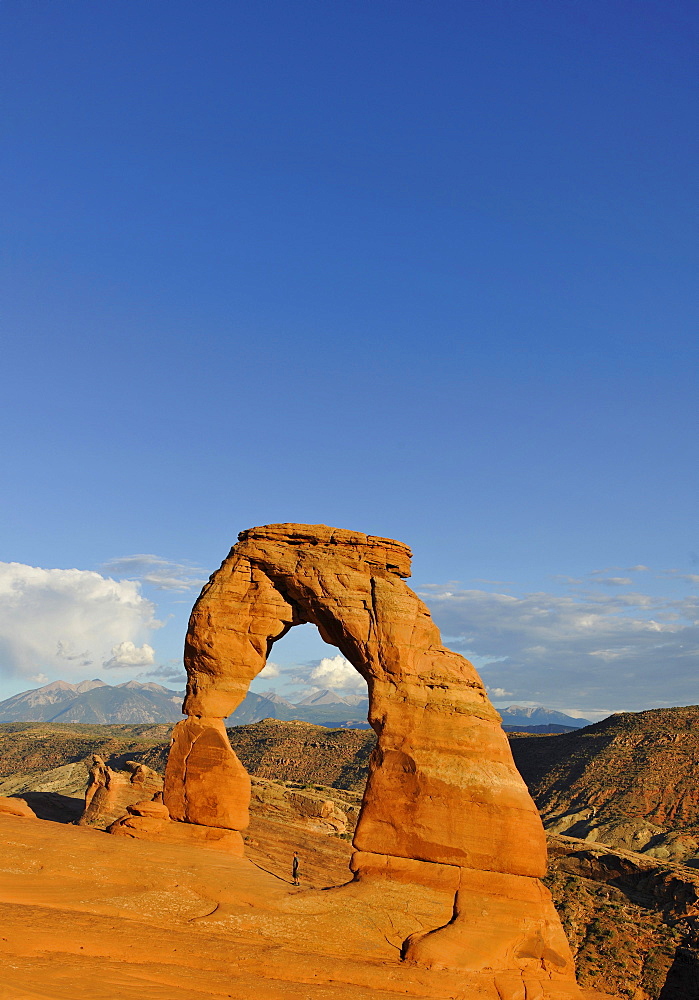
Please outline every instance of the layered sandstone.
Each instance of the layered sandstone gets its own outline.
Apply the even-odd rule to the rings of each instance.
[[[165,774],[166,804],[173,819],[239,831],[245,829],[249,822],[250,778],[230,746],[222,718],[189,718],[175,726]]]
[[[104,828],[124,814],[128,806],[144,799],[151,798],[163,789],[163,778],[154,770],[140,762],[126,761],[126,771],[115,770],[107,765],[100,755],[94,754],[85,795],[85,809],[78,821],[79,825],[84,825]]]
[[[107,832],[114,835],[171,844],[176,844],[217,849],[236,856],[243,856],[243,840],[240,833],[227,829],[195,824],[173,822],[167,809],[162,802],[162,797],[158,794],[154,800],[146,800],[128,805],[126,814],[109,826]]]
[[[202,592],[192,612],[184,653],[189,682],[183,708],[189,718],[175,727],[166,773],[164,801],[174,819],[234,830],[246,828],[250,781],[226,740],[222,721],[241,703],[253,678],[262,670],[274,642],[296,624],[315,623],[325,641],[336,646],[367,681],[370,701],[369,720],[377,736],[353,846],[362,853],[458,869],[451,919],[429,931],[417,925],[402,944],[406,960],[431,968],[491,969],[501,998],[511,1000],[523,993],[544,996],[542,983],[568,984],[568,996],[576,995],[571,956],[549,896],[538,879],[547,870],[544,832],[533,802],[515,767],[506,736],[475,669],[467,660],[444,647],[427,608],[403,581],[410,573],[410,549],[398,542],[320,525],[284,524],[246,530]]]

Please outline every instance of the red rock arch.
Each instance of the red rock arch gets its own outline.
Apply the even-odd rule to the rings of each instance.
[[[176,726],[165,781],[165,802],[173,819],[241,831],[246,828],[250,780],[229,745],[222,721],[242,702],[251,681],[263,668],[272,645],[297,623],[314,623],[325,641],[337,647],[369,683],[369,721],[378,735],[354,842],[353,870],[359,874],[394,871],[401,877],[450,879],[456,894],[455,916],[447,927],[416,936],[406,943],[406,957],[424,964],[507,969],[534,962],[540,974],[572,981],[570,954],[548,894],[538,879],[546,869],[546,846],[541,820],[513,761],[508,742],[478,674],[467,660],[444,647],[427,608],[403,581],[410,575],[410,550],[400,542],[320,525],[280,524],[244,530],[226,560],[204,588],[192,611],[184,650],[188,681],[184,710],[189,718]],[[508,930],[491,956],[492,944],[473,946],[484,918],[483,899],[495,900]]]

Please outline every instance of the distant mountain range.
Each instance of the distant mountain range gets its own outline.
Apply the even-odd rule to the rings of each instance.
[[[0,722],[50,722],[98,724],[167,723],[180,721],[183,694],[154,683],[128,682],[113,686],[94,678],[75,685],[60,680],[16,695],[0,703]],[[239,707],[225,720],[228,726],[248,725],[269,717],[285,721],[297,720],[333,728],[370,728],[367,720],[369,705],[368,699],[359,695],[342,696],[326,688],[308,695],[295,704],[273,691],[259,693],[249,692]],[[588,720],[573,718],[563,713],[542,708],[512,707],[500,709],[504,730],[546,733],[565,732],[589,725]]]
[[[515,705],[498,709],[503,721],[503,728],[509,732],[516,732],[520,731],[557,733],[566,732],[576,729],[582,728],[591,724],[590,720],[582,718],[575,718],[561,712],[538,707],[534,708]]]
[[[180,721],[183,692],[169,689],[157,684],[132,681],[113,686],[95,678],[75,685],[60,680],[16,695],[0,703],[0,722],[38,722],[99,724],[168,723]],[[309,695],[296,705],[274,692],[257,693],[249,692],[244,701],[226,721],[227,726],[251,724],[266,718],[285,720],[300,720],[330,727],[367,727],[368,699],[355,696],[343,697],[332,691],[326,690]]]
[[[153,683],[126,682],[112,687],[97,678],[74,685],[60,680],[16,695],[0,703],[0,722],[30,721],[102,724],[113,724],[174,722],[182,717],[181,708],[182,694]]]

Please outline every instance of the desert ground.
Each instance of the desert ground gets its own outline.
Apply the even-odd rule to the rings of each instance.
[[[370,997],[470,1000],[497,1000],[497,993],[477,975],[410,968],[399,961],[399,944],[414,926],[416,913],[426,922],[450,916],[447,897],[413,886],[353,884],[345,889],[331,888],[350,880],[348,841],[259,817],[252,822],[246,859],[214,849],[165,844],[108,835],[102,830],[0,814],[3,972],[0,995],[8,1000],[72,1000],[79,995],[99,1000],[199,1000],[222,997],[238,1000],[366,1000]],[[302,857],[302,884],[298,889],[291,884],[289,866],[294,848]],[[587,990],[586,1000],[610,995]]]
[[[21,819],[1,814],[3,926],[33,925],[27,907],[44,914],[35,926],[53,926],[52,935],[40,943],[33,933],[3,931],[3,948],[10,949],[0,997],[63,997],[71,982],[95,982],[95,996],[128,996],[126,982],[145,961],[143,947],[170,926],[181,936],[185,928],[200,941],[223,935],[230,950],[245,944],[244,975],[221,964],[229,996],[247,978],[256,978],[260,990],[298,982],[303,959],[314,971],[342,957],[326,986],[337,990],[347,972],[353,934],[348,903],[327,916],[319,932],[283,909],[291,928],[279,931],[280,914],[267,918],[276,931],[264,944],[256,924],[252,950],[241,919],[237,934],[198,918],[226,902],[215,895],[220,885],[234,890],[241,878],[256,879],[254,898],[266,913],[269,901],[310,895],[325,902],[339,895],[324,890],[350,881],[351,838],[358,813],[372,738],[366,731],[328,730],[311,725],[270,720],[229,731],[229,737],[252,776],[251,825],[245,833],[245,862],[208,847],[191,848],[106,835],[105,828],[143,793],[124,766],[130,760],[162,774],[167,754],[170,726],[0,724],[0,795],[27,801],[40,819]],[[695,817],[689,808],[695,708],[624,716],[573,735],[512,737],[515,757],[550,825],[548,885],[575,956],[579,982],[584,989],[629,1000],[693,1000],[698,996],[696,922],[699,905],[699,873],[693,853]],[[396,975],[404,991],[412,981],[404,964],[396,962],[397,943],[403,928],[392,911],[390,921],[368,941],[356,940],[351,983],[356,995],[369,975],[373,991],[386,991]],[[101,753],[114,771],[116,798],[104,800],[88,826],[71,826],[83,812],[92,751]],[[152,927],[158,907],[136,905],[143,892],[170,892],[173,880],[206,901],[194,915],[180,896],[181,921],[173,921],[175,893]],[[113,925],[95,924],[90,941],[100,940],[85,963],[86,942],[80,939],[99,885],[103,896],[101,912],[113,916]],[[177,980],[200,997],[216,965],[203,958]],[[555,812],[553,790],[560,797],[562,765],[575,767],[579,777]],[[385,920],[385,900],[366,895],[362,920]],[[295,849],[302,855],[301,892],[290,885],[290,862]],[[594,827],[579,821],[579,801],[596,803]],[[265,952],[289,952],[282,972],[259,957]],[[638,745],[649,761],[648,770],[628,769],[624,760],[639,757]],[[163,887],[155,876],[165,866],[184,868]],[[181,946],[158,947],[158,954],[183,961]],[[116,894],[131,899],[129,911],[107,902]],[[459,979],[438,996],[458,996],[465,984]],[[109,961],[122,963],[116,979],[106,976]],[[213,865],[228,872],[213,882],[207,874]],[[304,983],[307,996],[332,996]],[[395,910],[417,903],[414,898],[391,903]],[[149,989],[166,971],[146,974]],[[152,867],[153,880],[144,888],[141,874]],[[377,958],[373,952],[378,937],[386,947]],[[116,943],[129,938],[135,943],[129,952]],[[243,913],[250,918],[255,909],[246,898]],[[90,848],[90,865],[77,864]],[[332,934],[343,928],[339,950]],[[572,829],[563,837],[556,829],[565,824]],[[109,888],[115,880],[125,888],[118,893]],[[109,926],[124,928],[113,939]],[[353,921],[360,912],[354,899]]]

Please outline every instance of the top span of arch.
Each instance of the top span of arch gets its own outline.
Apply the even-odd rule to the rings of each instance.
[[[344,547],[356,550],[367,564],[383,568],[402,578],[410,578],[412,551],[407,545],[395,540],[344,529],[334,528],[323,524],[313,525],[294,523],[283,523],[255,527],[239,532],[238,543],[267,541],[292,546],[313,546]]]

